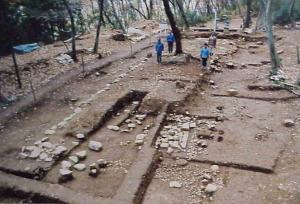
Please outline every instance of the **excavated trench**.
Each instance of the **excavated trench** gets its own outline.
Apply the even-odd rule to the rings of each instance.
[[[16,188],[6,188],[5,186],[1,186],[0,189],[0,203],[52,203],[65,204],[67,203],[63,202],[59,199],[53,198],[48,196],[42,195],[38,193],[33,192],[27,193],[29,192],[25,192]]]

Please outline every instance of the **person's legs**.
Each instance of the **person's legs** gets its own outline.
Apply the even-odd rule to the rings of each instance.
[[[161,63],[162,61],[162,55],[159,53],[157,53],[157,63]]]
[[[170,45],[170,53],[173,53],[173,42],[171,42]]]
[[[207,58],[202,58],[202,64],[205,69],[207,65]]]
[[[159,63],[159,53],[157,53],[157,63]]]
[[[171,49],[171,42],[168,42],[168,52],[171,53],[172,52]]]

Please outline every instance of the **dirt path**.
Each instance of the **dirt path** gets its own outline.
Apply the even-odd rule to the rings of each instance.
[[[35,102],[31,93],[27,94],[18,101],[4,110],[0,111],[0,124],[4,125],[10,118],[14,116],[18,113],[30,108],[41,101],[50,93],[56,90],[60,87],[69,82],[75,79],[82,74],[82,68],[80,67],[66,73],[62,73],[57,75],[53,78],[52,78],[50,82],[46,84],[41,86],[39,89],[35,90],[36,100]],[[89,63],[85,65],[85,74],[87,74],[100,70],[106,66],[107,66],[113,62],[120,60],[120,59],[129,57],[133,54],[135,54],[146,48],[150,47],[149,43],[149,39],[148,39],[136,44],[132,49],[132,54],[129,47],[125,47],[119,50],[114,54],[103,59],[94,61]]]

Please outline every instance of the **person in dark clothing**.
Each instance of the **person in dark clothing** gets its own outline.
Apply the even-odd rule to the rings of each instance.
[[[157,55],[157,62],[160,63],[162,62],[162,53],[164,49],[164,46],[162,42],[161,43],[161,39],[158,39],[157,44],[156,42],[155,48]]]
[[[172,32],[170,32],[167,37],[168,49],[169,53],[172,53],[173,51],[173,46],[175,41],[175,37]]]
[[[204,46],[200,51],[200,56],[202,63],[202,65],[205,69],[207,66],[207,62],[210,56],[210,50],[207,43],[205,43]]]

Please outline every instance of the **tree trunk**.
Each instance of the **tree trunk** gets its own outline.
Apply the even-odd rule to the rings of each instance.
[[[63,2],[68,12],[70,19],[71,23],[72,37],[71,35],[72,39],[72,56],[71,56],[74,61],[77,61],[76,48],[76,44],[75,40],[76,32],[74,19],[71,8],[70,7],[67,1],[68,0],[63,0]]]
[[[183,4],[182,0],[176,0],[177,6],[178,4],[179,11],[181,15],[185,25],[186,29],[189,29],[189,24],[187,19],[185,13],[183,6]]]
[[[182,49],[181,39],[181,35],[180,31],[176,25],[176,22],[173,15],[170,7],[169,2],[168,0],[163,0],[163,2],[166,14],[169,20],[172,30],[173,33],[175,37],[176,43],[176,48],[175,55],[184,53],[183,52]]]
[[[110,0],[113,12],[113,14],[116,20],[123,32],[123,33],[127,33],[126,32],[125,28],[120,18],[119,17],[115,7],[114,2],[113,0]]]
[[[266,23],[268,38],[268,42],[270,55],[272,68],[271,74],[275,75],[277,74],[281,64],[277,53],[276,50],[274,42],[274,38],[272,26],[272,14],[271,10],[272,2],[274,0],[265,0],[266,2]]]
[[[103,19],[103,10],[104,0],[98,0],[99,14],[99,16],[97,28],[95,42],[93,51],[95,55],[96,54],[98,53],[99,37],[100,35],[101,23]]]
[[[16,77],[18,84],[18,88],[21,89],[22,87],[21,77],[20,76],[19,69],[16,58],[15,53],[12,49],[12,55],[14,64]]]
[[[295,0],[291,0],[290,3],[289,12],[289,16],[290,22],[292,25],[292,27],[295,27],[295,21],[294,14]]]
[[[266,6],[264,2],[264,0],[259,0],[260,9],[259,12],[257,19],[255,30],[255,31],[260,30],[266,31]]]
[[[247,0],[246,3],[246,16],[244,26],[244,28],[249,28],[251,24],[251,10],[252,0]]]

